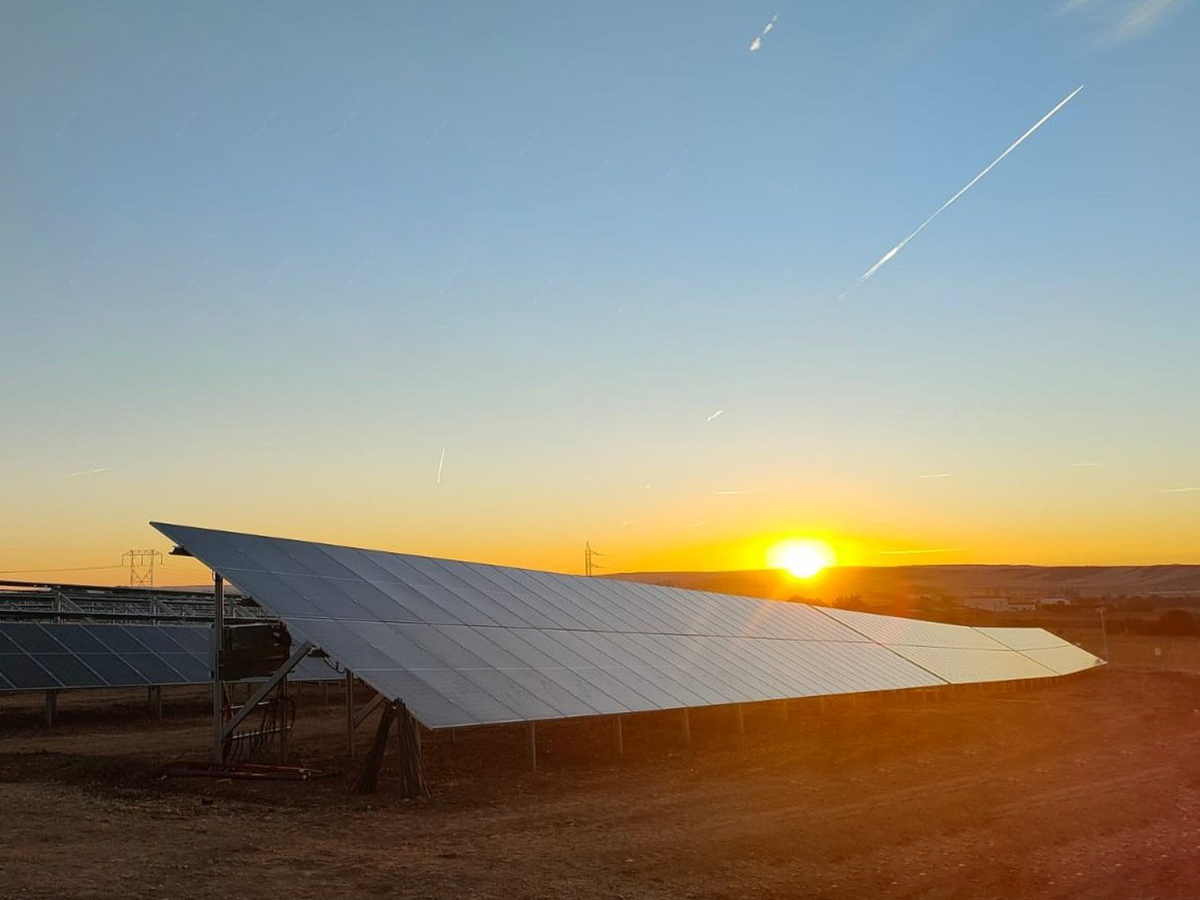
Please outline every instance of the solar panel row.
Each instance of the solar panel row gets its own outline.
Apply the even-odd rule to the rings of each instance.
[[[4,622],[0,624],[0,691],[200,684],[210,681],[210,628],[190,626],[172,626]],[[321,661],[305,659],[291,677],[295,680],[332,680],[340,676]]]
[[[1100,662],[1089,654],[1070,660],[1060,638],[1025,639],[1045,647],[1024,652],[978,629],[613,580],[589,578],[155,523],[159,530],[284,620],[294,635],[314,642],[387,697],[402,700],[420,721],[433,728],[656,710],[980,681],[1054,676],[1070,665],[1089,666]],[[1056,653],[1057,669],[1032,657],[1032,653]]]

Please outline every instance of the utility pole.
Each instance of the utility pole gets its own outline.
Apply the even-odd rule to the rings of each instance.
[[[585,543],[585,576],[589,577],[593,576],[594,570],[604,568],[594,562],[594,557],[605,555],[591,549],[590,541]]]
[[[122,554],[122,565],[129,565],[130,579],[129,583],[131,587],[154,587],[154,570],[156,561],[162,558],[163,554],[156,550],[130,550]]]

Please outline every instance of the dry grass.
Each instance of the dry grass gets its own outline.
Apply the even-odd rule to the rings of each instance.
[[[683,748],[676,716],[643,716],[626,720],[626,760],[616,761],[608,723],[564,723],[542,729],[543,770],[526,772],[519,729],[486,729],[431,738],[429,760],[435,795],[421,804],[398,801],[385,769],[380,793],[366,799],[348,794],[348,777],[304,784],[157,779],[154,766],[176,755],[202,753],[208,739],[204,716],[181,707],[159,727],[143,718],[142,698],[112,719],[99,699],[63,700],[64,725],[49,735],[37,732],[34,705],[24,715],[0,714],[0,847],[0,896],[49,898],[170,897],[320,898],[415,897],[923,897],[1195,897],[1200,885],[1200,683],[1184,675],[1111,669],[1021,692],[966,693],[932,702],[844,704],[822,719],[803,705],[785,722],[777,705],[749,708],[746,737],[738,738],[728,709],[693,716],[694,749]],[[343,766],[341,710],[309,695],[295,746],[301,759],[332,768]]]

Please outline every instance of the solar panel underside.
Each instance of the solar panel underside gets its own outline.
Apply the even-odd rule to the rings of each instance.
[[[210,682],[210,628],[191,626],[2,622],[0,626],[0,691],[186,685]],[[332,667],[317,659],[303,659],[289,677],[296,681],[337,679],[341,677]]]
[[[155,527],[285,621],[294,636],[311,640],[388,698],[402,700],[420,721],[430,728],[588,716],[942,685],[950,682],[1051,676],[1055,672],[975,629],[606,579],[590,578],[156,523]],[[915,659],[922,647],[942,648],[948,655]]]

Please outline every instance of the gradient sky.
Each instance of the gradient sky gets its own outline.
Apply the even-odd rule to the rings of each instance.
[[[0,577],[114,582],[122,549],[165,546],[151,519],[577,572],[589,539],[611,569],[762,567],[764,544],[788,534],[831,538],[844,562],[1200,563],[1200,480],[1197,209],[1200,148],[1200,5],[1183,0],[726,2],[241,4],[57,3],[7,3],[0,15],[0,380],[1,461]],[[1087,87],[866,283],[839,302],[839,294],[1072,89]],[[160,580],[198,582],[199,565],[171,559]],[[748,47],[777,14],[757,53]]]

